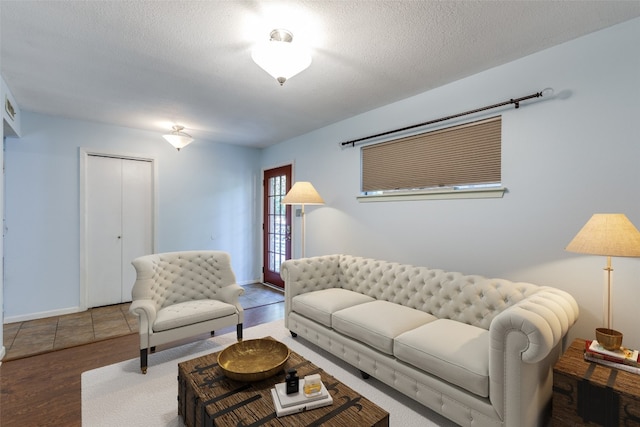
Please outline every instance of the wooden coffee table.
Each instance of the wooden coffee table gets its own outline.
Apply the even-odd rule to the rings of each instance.
[[[178,364],[178,412],[188,427],[203,426],[287,426],[295,427],[306,426],[374,426],[378,427],[389,426],[389,413],[376,405],[296,353],[292,351],[285,365],[283,371],[268,379],[257,382],[241,382],[226,378],[217,363],[217,352]],[[276,383],[284,382],[285,372],[289,369],[296,369],[300,378],[312,374],[320,374],[322,381],[333,397],[332,405],[277,418],[270,390]]]

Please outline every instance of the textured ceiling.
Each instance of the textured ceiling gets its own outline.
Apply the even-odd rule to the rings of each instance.
[[[1,72],[21,108],[29,111],[150,130],[164,133],[174,123],[181,124],[198,140],[264,147],[375,108],[445,84],[612,25],[640,16],[640,1],[287,1],[0,1]],[[266,38],[273,28],[286,28],[293,32],[295,41],[311,45],[313,60],[310,67],[281,86],[250,59],[251,45]]]

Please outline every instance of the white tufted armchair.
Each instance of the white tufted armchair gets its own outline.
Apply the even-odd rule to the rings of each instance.
[[[238,341],[242,339],[243,309],[239,302],[239,296],[244,293],[244,289],[236,283],[235,275],[231,267],[229,254],[219,251],[185,251],[155,254],[139,257],[132,261],[137,273],[137,278],[132,290],[133,301],[129,310],[139,318],[140,349],[140,359],[142,374],[147,372],[148,351],[154,352],[157,345],[163,344],[209,332],[213,335],[215,330],[236,324]]]

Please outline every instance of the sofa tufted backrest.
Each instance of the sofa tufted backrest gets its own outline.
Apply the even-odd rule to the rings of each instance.
[[[339,281],[341,287],[368,295],[380,300],[384,300],[424,311],[437,317],[450,319],[487,329],[494,317],[507,308],[540,291],[543,287],[528,283],[517,283],[502,279],[490,279],[477,275],[464,275],[460,273],[396,263],[346,255],[340,255],[339,266]]]
[[[143,256],[131,261],[137,272],[137,279],[132,290],[133,299],[147,299],[152,300],[158,309],[185,301],[201,299],[221,299],[219,293],[221,288],[236,283],[235,275],[231,267],[230,257],[228,253],[220,251],[185,251],[181,252],[170,252]]]

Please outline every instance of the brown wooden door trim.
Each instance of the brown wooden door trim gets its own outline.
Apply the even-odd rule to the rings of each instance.
[[[265,170],[263,176],[263,282],[284,288],[284,282],[280,276],[280,265],[282,261],[291,258],[291,231],[292,227],[291,206],[280,205],[280,201],[292,186],[292,165],[286,165],[276,168]],[[275,191],[272,184],[280,182]]]

